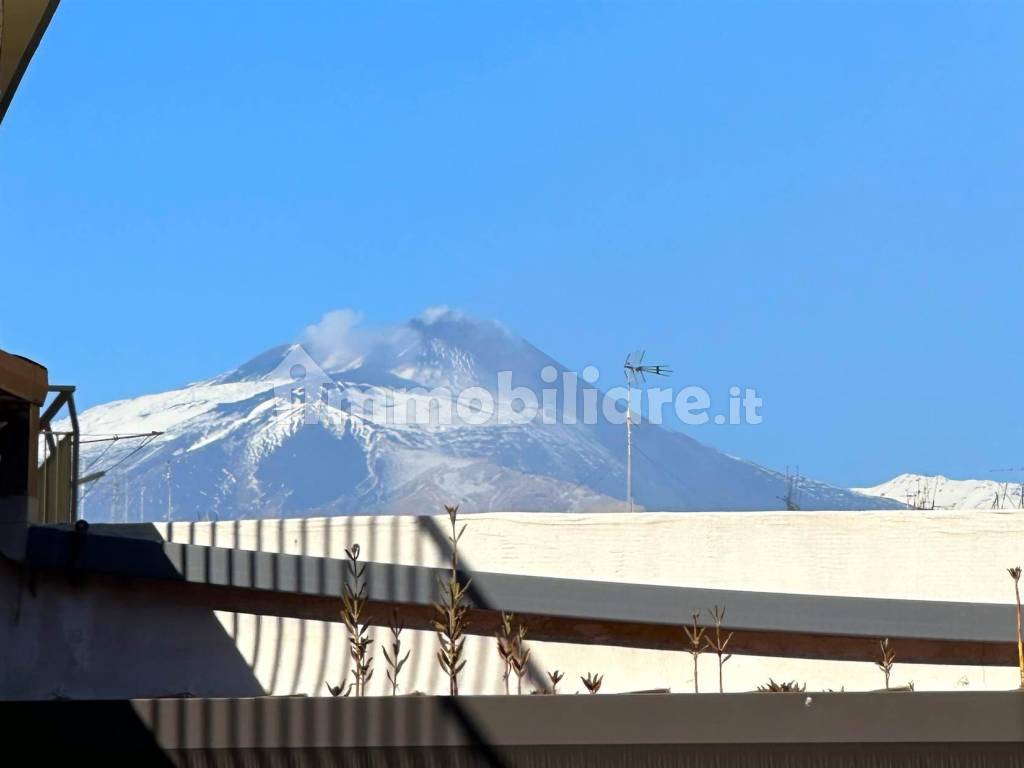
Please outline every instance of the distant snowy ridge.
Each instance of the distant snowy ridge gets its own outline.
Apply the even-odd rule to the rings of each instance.
[[[603,421],[593,425],[559,418],[553,424],[536,420],[525,423],[398,423],[391,417],[411,406],[430,407],[429,389],[479,387],[494,391],[498,371],[511,371],[516,384],[542,390],[541,369],[554,368],[560,383],[567,368],[499,324],[438,308],[385,332],[358,332],[352,313],[330,313],[320,325],[308,328],[302,344],[280,345],[221,375],[176,390],[95,406],[79,415],[84,435],[163,432],[140,448],[139,440],[83,444],[82,474],[108,469],[108,474],[83,489],[83,514],[89,520],[190,520],[436,512],[444,503],[460,503],[466,511],[621,511],[624,507],[625,475],[624,427]],[[668,511],[782,509],[787,489],[785,475],[706,447],[686,435],[645,422],[635,427],[634,494],[638,508]],[[799,488],[800,506],[806,509],[898,508],[902,503],[803,479]],[[324,397],[311,423],[304,403],[280,397],[280,384],[292,385],[296,359],[306,360]],[[555,407],[560,417],[583,390],[560,390]],[[496,394],[496,410],[507,414],[512,405]],[[368,399],[387,407],[368,411]]]
[[[939,475],[902,474],[876,486],[850,489],[865,495],[894,500],[922,509],[1008,509],[1021,507],[1021,481],[1002,482],[994,480],[980,480],[976,479],[956,480]]]

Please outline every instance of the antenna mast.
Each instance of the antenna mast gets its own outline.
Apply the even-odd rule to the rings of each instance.
[[[164,477],[167,485],[167,498],[166,519],[169,523],[171,519],[171,464],[169,460],[166,463],[165,473]]]
[[[777,497],[785,503],[785,507],[787,511],[799,511],[801,508],[799,504],[800,498],[800,481],[799,466],[795,467],[795,472],[791,473],[789,465],[786,466],[786,495]]]
[[[992,508],[1002,509],[1004,503],[1010,503],[1010,509],[1014,507],[1010,501],[1009,486],[1009,482],[1003,484],[1003,498],[1000,502],[998,490],[997,489],[996,498]],[[1019,473],[1024,472],[1024,467],[1009,467],[989,470],[992,473]],[[1018,483],[1019,509],[1024,509],[1024,480]]]
[[[632,386],[636,384],[642,388],[647,374],[666,376],[672,372],[670,368],[664,365],[643,365],[644,350],[640,350],[627,356],[623,366],[627,389],[626,425],[627,451],[626,484],[627,509],[630,514],[634,511],[632,488],[632,430],[631,397]]]

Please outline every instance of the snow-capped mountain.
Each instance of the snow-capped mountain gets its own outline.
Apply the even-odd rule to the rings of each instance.
[[[93,407],[79,416],[84,437],[162,432],[156,437],[84,443],[81,474],[108,471],[85,490],[82,513],[89,520],[220,519],[376,513],[435,513],[443,504],[460,503],[465,511],[519,510],[524,511],[623,510],[625,491],[624,426],[602,419],[586,424],[585,413],[604,397],[547,355],[494,322],[473,319],[452,311],[432,311],[385,333],[348,334],[340,341],[311,326],[303,343],[275,347],[223,375],[176,390]],[[645,422],[635,427],[634,494],[636,506],[653,510],[761,510],[782,508],[787,479],[778,473],[705,447],[686,435]],[[898,502],[802,479],[799,490],[803,509],[900,507]],[[522,402],[502,393],[497,373],[511,371],[507,386],[549,390],[533,419],[525,422]],[[492,419],[484,421],[486,399],[493,400]],[[477,399],[457,395],[470,386]],[[565,416],[575,410],[575,422]]]
[[[1023,505],[1021,495],[1024,485],[1021,481],[1005,482],[972,479],[956,480],[937,475],[901,474],[881,484],[871,487],[851,489],[859,493],[876,497],[900,501],[912,507],[923,509],[1020,509]]]

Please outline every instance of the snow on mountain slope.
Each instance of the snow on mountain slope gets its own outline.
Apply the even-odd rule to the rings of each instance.
[[[369,513],[433,513],[444,503],[461,503],[466,511],[570,511],[622,509],[625,483],[624,427],[602,420],[590,425],[562,418],[569,408],[582,415],[588,398],[604,397],[590,387],[565,383],[570,373],[553,359],[498,324],[437,310],[389,331],[336,341],[308,332],[303,345],[278,346],[217,377],[176,390],[93,407],[79,416],[83,438],[161,432],[160,437],[83,444],[82,473],[109,470],[84,493],[83,515],[90,520],[222,519]],[[644,422],[635,428],[634,495],[638,507],[662,510],[780,509],[787,481],[778,473],[705,447],[686,435]],[[810,509],[847,509],[900,506],[895,502],[804,479],[800,488],[801,506]],[[510,371],[512,385],[556,392],[534,420],[515,419],[518,406],[496,386],[498,371]],[[459,411],[458,391],[475,386],[491,394],[501,418],[479,422],[475,410]],[[433,419],[405,419],[411,408]],[[306,350],[325,365],[322,371]]]
[[[1008,509],[1021,507],[1021,482],[1000,482],[993,480],[953,480],[940,475],[933,476],[913,474],[902,474],[873,487],[851,489],[861,494],[900,501],[912,507],[931,509]]]

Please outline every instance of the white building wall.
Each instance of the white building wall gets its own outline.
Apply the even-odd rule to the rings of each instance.
[[[576,514],[496,513],[461,516],[469,526],[460,546],[464,565],[481,571],[682,586],[832,595],[1009,603],[1014,595],[1006,568],[1024,560],[1024,515],[1008,511],[823,512]],[[359,542],[364,560],[443,567],[447,557],[415,517],[350,517],[161,525],[161,531],[170,541],[342,558],[345,547]],[[344,628],[339,624],[217,613],[267,691],[277,694],[322,694],[325,676],[335,683],[347,672]],[[582,690],[578,676],[592,671],[605,674],[604,692],[668,687],[675,691],[693,690],[692,658],[684,653],[555,643],[531,643],[533,657],[540,669],[565,671],[564,692]],[[882,687],[882,675],[873,663],[818,661],[736,656],[725,665],[725,690],[751,690],[769,678],[804,681],[810,689],[865,690]],[[914,682],[916,689],[1015,689],[1019,680],[1016,668],[899,664],[898,649],[893,685]],[[404,688],[439,694],[447,689],[435,660],[436,639],[431,633],[406,630],[403,636],[414,653],[404,671]],[[469,638],[464,693],[500,693],[500,666],[492,638]],[[701,691],[717,690],[717,668],[712,656],[703,656],[699,668]],[[380,645],[388,636],[386,630],[376,632],[377,670],[369,690],[383,693],[386,683]],[[691,609],[710,606],[680,606],[678,620],[687,621]],[[440,531],[447,531],[447,516],[433,518]]]

